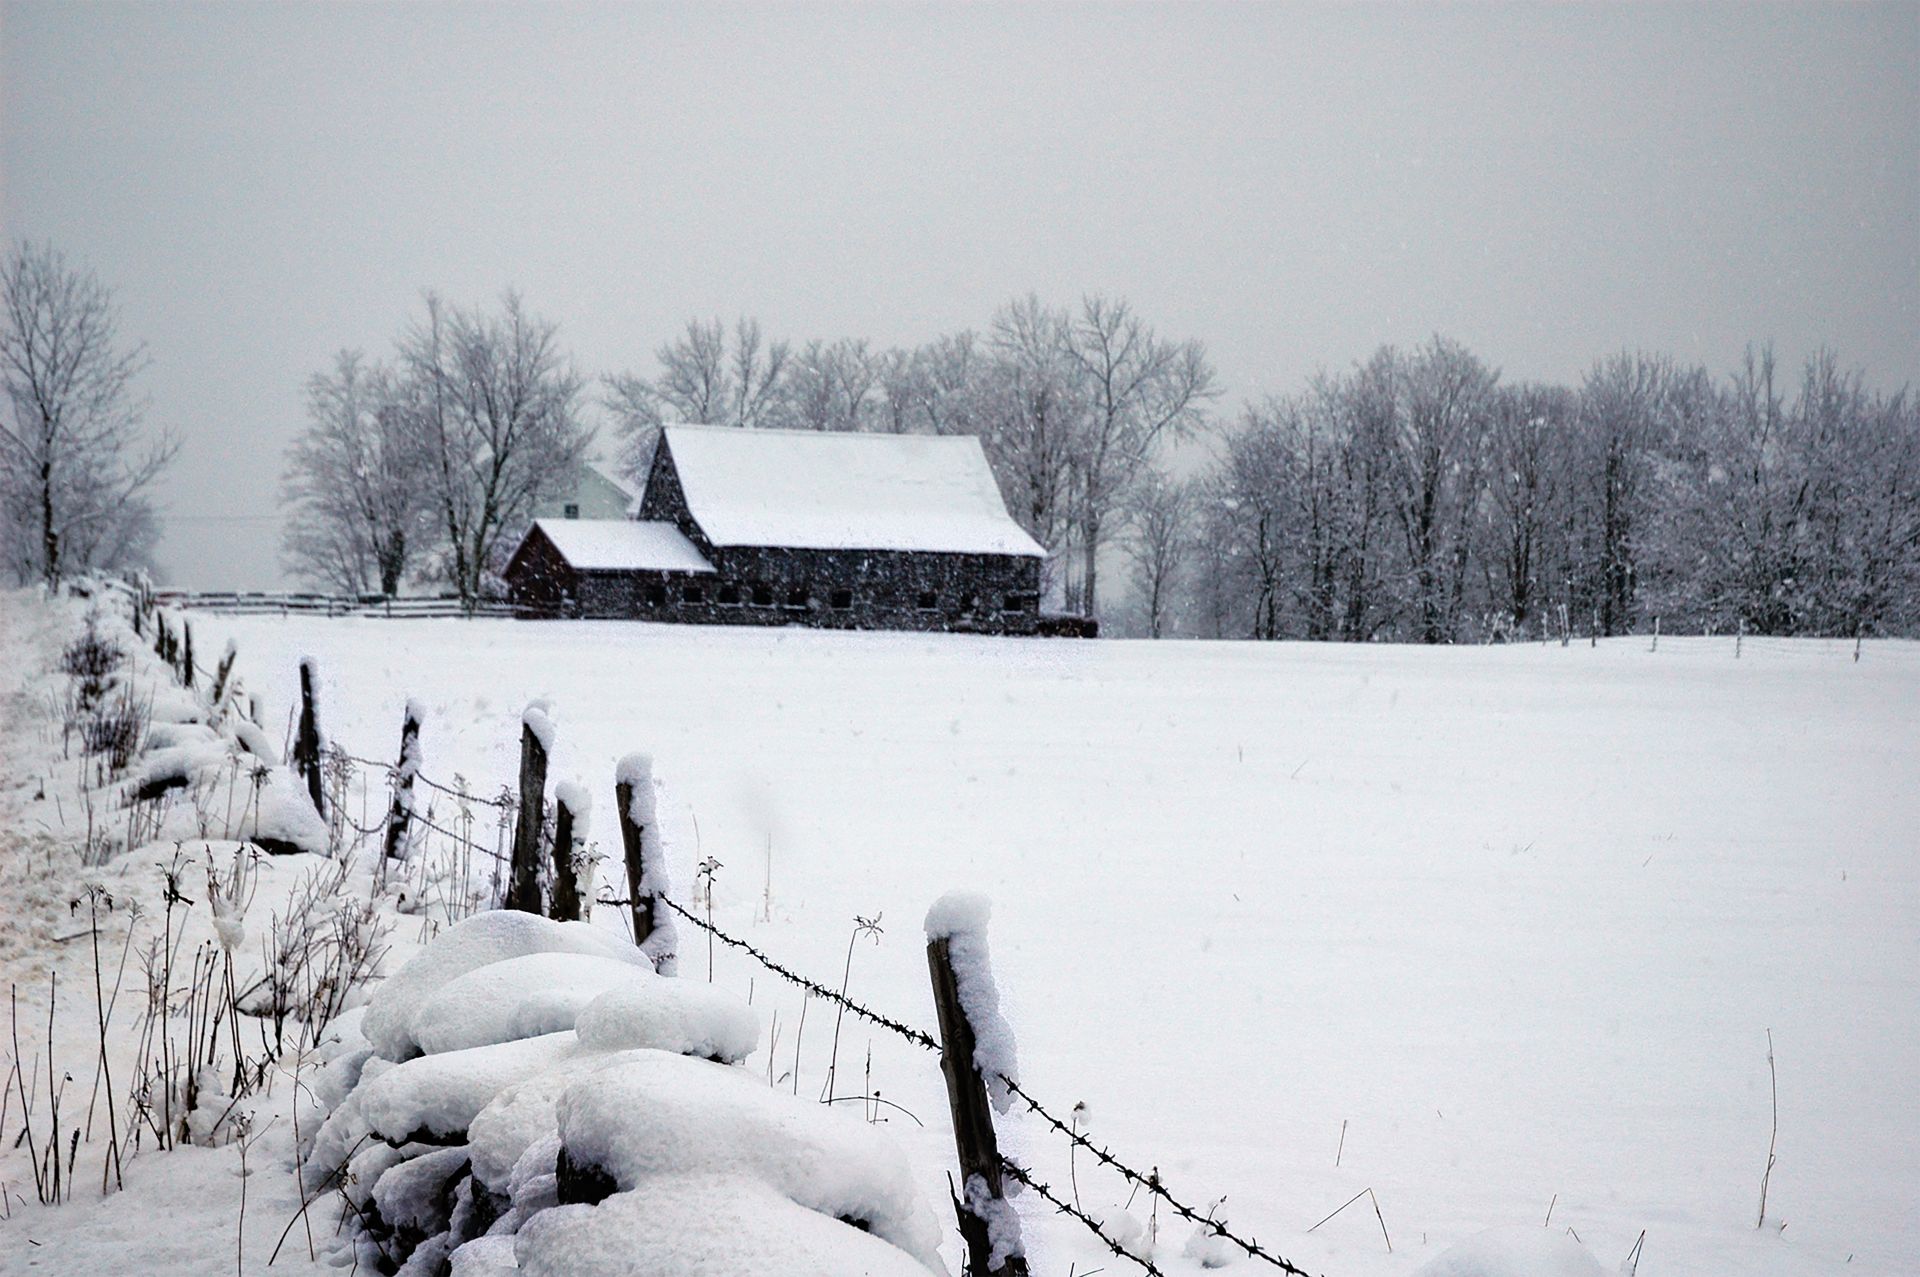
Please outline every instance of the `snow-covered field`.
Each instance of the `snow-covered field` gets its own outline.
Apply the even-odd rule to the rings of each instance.
[[[1611,1272],[1646,1230],[1639,1274],[1913,1273],[1920,1255],[1920,645],[1768,642],[1688,639],[1466,649],[991,640],[581,623],[336,621],[195,616],[201,651],[236,641],[241,674],[284,722],[303,653],[321,663],[324,731],[355,755],[392,755],[407,697],[425,704],[424,773],[489,791],[513,777],[521,708],[547,697],[559,732],[552,775],[591,787],[607,850],[616,758],[652,751],[677,897],[689,901],[695,864],[717,857],[714,922],[837,987],[857,915],[880,919],[885,933],[852,945],[850,993],[914,1025],[933,1027],[920,919],[939,894],[959,886],[993,897],[992,952],[1027,1089],[1062,1111],[1085,1100],[1094,1138],[1194,1201],[1316,1274],[1410,1275],[1461,1238],[1500,1224],[1571,1228]],[[849,1019],[839,1028],[839,1094],[872,1086],[926,1123],[888,1111],[931,1203],[944,1203],[953,1153],[935,1058]],[[714,979],[753,999],[778,1085],[820,1094],[836,1024],[826,1003],[802,1010],[797,991],[721,948]],[[1125,1206],[1127,1186],[1018,1113],[1001,1120],[1003,1147],[1097,1215]],[[1128,1272],[1130,1267],[1029,1196],[1020,1199],[1036,1273]],[[1132,1213],[1161,1234],[1155,1258],[1170,1274],[1200,1271],[1181,1251],[1192,1230],[1141,1197]],[[1768,1030],[1779,1062],[1779,1134],[1765,1229],[1754,1228],[1769,1138]],[[682,975],[706,979],[706,944],[682,924]],[[1314,1222],[1369,1187],[1384,1218],[1364,1199],[1308,1234]],[[13,1225],[0,1265],[22,1262]]]
[[[1315,1272],[1400,1275],[1477,1229],[1553,1218],[1613,1268],[1645,1228],[1643,1274],[1913,1272],[1920,1251],[1920,646],[1783,643],[1690,639],[1439,650],[1236,644],[1071,643],[575,623],[318,621],[207,617],[196,621],[206,651],[231,636],[250,684],[286,715],[300,654],[321,660],[326,731],[356,754],[391,754],[406,697],[426,703],[425,772],[490,788],[512,777],[521,707],[548,697],[560,731],[553,774],[582,780],[608,812],[615,759],[636,748],[654,752],[670,854],[683,900],[699,859],[718,858],[715,922],[829,983],[837,983],[856,915],[882,917],[883,939],[853,948],[852,993],[915,1024],[932,1025],[919,919],[941,891],[965,886],[993,897],[992,947],[1030,1090],[1062,1109],[1086,1101],[1095,1137],[1233,1223]],[[952,1158],[934,1059],[849,1021],[841,1030],[841,1077],[872,1054],[873,1085],[928,1123],[895,1118],[937,1202]],[[800,999],[763,970],[720,951],[715,976],[781,1017],[776,1075],[790,1071]],[[1039,1272],[1126,1267],[1027,1199]],[[1009,1146],[1056,1185],[1069,1181],[1064,1145],[1017,1116],[1001,1123]],[[821,1088],[834,1024],[816,1003],[800,1047],[801,1093]],[[1778,1058],[1780,1130],[1765,1230],[1754,1227],[1769,1135],[1768,1029]],[[1079,1198],[1095,1212],[1124,1204],[1125,1185],[1080,1161]],[[1307,1227],[1366,1187],[1375,1190],[1394,1251],[1364,1201],[1306,1236]],[[1175,1270],[1189,1229],[1161,1215],[1161,1256]],[[685,936],[685,973],[706,977],[705,947]]]

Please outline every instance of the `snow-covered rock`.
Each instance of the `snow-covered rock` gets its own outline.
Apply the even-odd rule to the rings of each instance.
[[[661,982],[649,964],[588,953],[542,952],[526,954],[478,967],[452,979],[424,998],[412,1017],[412,1034],[420,1050],[432,1054],[573,1029],[583,1009],[606,993]]]
[[[594,999],[580,1014],[575,1026],[584,1047],[605,1051],[647,1048],[738,1064],[751,1054],[758,1044],[759,1022],[745,1002],[710,985],[669,978],[658,978],[611,990]]]
[[[409,1059],[422,1049],[413,1031],[414,1018],[429,998],[447,984],[476,969],[509,959],[537,953],[572,953],[593,955],[646,966],[645,956],[618,936],[579,922],[556,922],[520,911],[500,910],[477,914],[442,932],[427,948],[382,983],[369,998],[362,1031],[377,1054],[396,1061]]]
[[[415,1058],[377,1071],[372,1060],[363,1070],[359,1086],[330,1114],[316,1136],[305,1166],[306,1181],[318,1185],[334,1174],[350,1155],[372,1137],[394,1143],[420,1138],[442,1143],[464,1135],[474,1118],[506,1087],[534,1075],[573,1054],[579,1047],[574,1033],[568,1032]]]
[[[597,1205],[563,1205],[534,1216],[517,1237],[514,1248],[520,1272],[536,1277],[791,1277],[925,1277],[929,1270],[944,1271],[936,1263],[926,1266],[884,1241],[798,1204],[751,1176],[711,1173],[649,1178],[632,1190],[617,1193]]]
[[[621,1189],[631,1189],[650,1179],[708,1174],[756,1179],[799,1205],[829,1216],[860,1221],[880,1238],[931,1264],[937,1251],[940,1230],[914,1190],[907,1162],[892,1139],[848,1109],[796,1103],[740,1069],[660,1052],[638,1052],[631,1061],[590,1074],[567,1089],[558,1106],[559,1133],[571,1160],[607,1172]]]

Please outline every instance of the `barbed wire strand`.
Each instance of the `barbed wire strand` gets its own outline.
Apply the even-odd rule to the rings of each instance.
[[[1055,1129],[1126,1179],[1165,1201],[1175,1213],[1219,1236],[1248,1254],[1296,1277],[1312,1277],[1306,1271],[1260,1246],[1255,1239],[1241,1237],[1229,1230],[1225,1224],[1202,1214],[1173,1196],[1163,1185],[1156,1174],[1144,1175],[1120,1161],[1108,1150],[1095,1144],[1042,1106],[1012,1079],[998,1073],[999,1080],[1033,1112]]]
[[[1131,1253],[1107,1233],[1097,1221],[1082,1210],[1059,1197],[1043,1182],[1034,1177],[1024,1168],[1009,1159],[1001,1157],[1003,1171],[1022,1185],[1033,1191],[1060,1213],[1075,1219],[1102,1241],[1113,1254],[1138,1266],[1153,1277],[1166,1277],[1151,1260]]]
[[[517,807],[517,803],[502,799],[490,798],[468,791],[456,789],[434,780],[423,772],[416,771],[414,778],[416,782],[461,801],[511,810]],[[372,769],[379,769],[391,774],[398,767],[394,762],[368,759],[335,748],[338,756],[350,762]]]
[[[1221,1237],[1248,1255],[1295,1277],[1313,1277],[1307,1271],[1261,1246],[1255,1238],[1239,1236],[1226,1226],[1170,1194],[1157,1175],[1143,1173],[1120,1161],[1110,1150],[1094,1143],[1051,1112],[1014,1080],[996,1072],[998,1079],[1043,1121],[1130,1182],[1166,1202],[1176,1214]],[[931,1035],[868,1008],[785,967],[749,943],[728,934],[664,896],[659,897],[669,908],[726,944],[746,952],[771,971],[848,1010],[923,1047],[938,1052],[939,1044]]]
[[[673,911],[728,945],[745,951],[763,966],[804,989],[908,1040],[935,1052],[940,1049],[937,1041],[928,1034],[899,1020],[868,1008],[821,984],[801,975],[786,967],[749,943],[727,934],[703,920],[668,897],[662,895],[654,897]],[[628,904],[632,902],[607,900],[599,903]]]

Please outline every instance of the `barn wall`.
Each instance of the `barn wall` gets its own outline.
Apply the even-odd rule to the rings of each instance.
[[[577,574],[544,534],[534,527],[520,546],[504,573],[512,602],[558,614],[568,611],[568,602],[577,592]]]
[[[1031,633],[1038,620],[1039,560],[1004,556],[865,551],[831,551],[729,546],[715,552],[719,577],[709,609],[721,623],[798,623],[822,627]],[[721,588],[730,585],[741,591],[739,605],[718,604]],[[771,595],[771,607],[753,603],[755,586]],[[798,595],[805,595],[804,607],[789,604]],[[931,595],[931,607],[920,606],[924,595]],[[1005,605],[1011,597],[1017,605],[1010,612]]]
[[[673,523],[712,563],[714,548],[692,516],[666,439],[663,435],[656,450],[637,517],[641,520]]]
[[[578,574],[571,613],[585,617],[626,618],[706,624],[802,625],[821,628],[927,630],[1028,634],[1038,627],[1038,560],[997,556],[731,548],[716,551],[716,575],[646,572],[592,572]],[[846,606],[835,607],[836,593],[844,591]],[[932,607],[921,607],[922,597],[931,594]],[[687,596],[689,586],[698,592],[697,600]]]

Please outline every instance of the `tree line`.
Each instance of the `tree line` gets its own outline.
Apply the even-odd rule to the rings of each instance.
[[[1181,513],[1162,527],[1136,518],[1140,576],[1179,575],[1195,631],[1213,636],[1447,642],[1579,632],[1620,635],[1660,619],[1671,629],[1822,635],[1911,634],[1920,628],[1920,407],[1908,393],[1877,394],[1827,350],[1813,355],[1795,377],[1783,376],[1769,348],[1752,349],[1726,378],[1655,353],[1625,352],[1599,359],[1576,386],[1510,383],[1460,344],[1437,338],[1414,350],[1383,349],[1347,373],[1319,377],[1299,393],[1251,404],[1221,437],[1218,460],[1199,480],[1152,494]]]
[[[1012,514],[1048,550],[1045,583],[1050,604],[1141,634],[1442,643],[1573,632],[1627,633],[1659,616],[1670,630],[1713,628],[1767,634],[1920,634],[1920,401],[1873,389],[1829,351],[1786,373],[1765,346],[1723,376],[1645,351],[1605,355],[1573,386],[1508,381],[1471,350],[1439,336],[1414,349],[1383,347],[1361,363],[1223,414],[1216,374],[1199,340],[1163,336],[1124,300],[1093,295],[1063,307],[1029,296],[1002,305],[984,325],[909,348],[880,348],[859,337],[796,342],[767,336],[758,320],[693,320],[656,350],[651,368],[588,379],[562,348],[558,328],[509,291],[492,307],[463,307],[429,293],[382,358],[345,350],[305,385],[305,426],[287,455],[284,562],[304,580],[341,592],[392,594],[413,583],[437,584],[470,603],[498,590],[504,561],[538,507],[574,489],[604,421],[626,479],[641,480],[664,422],[979,436]],[[109,290],[49,246],[18,245],[0,268],[0,367],[6,416],[0,420],[0,554],[20,582],[143,563],[157,536],[150,487],[176,449],[169,433],[145,431],[134,385],[146,356],[120,343]]]

